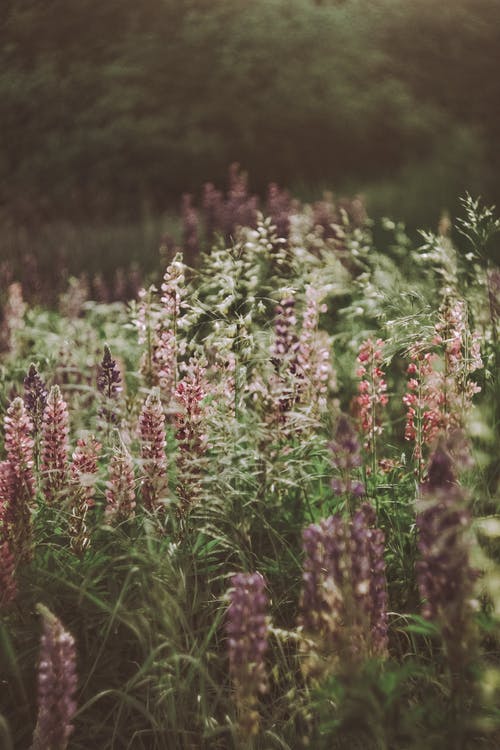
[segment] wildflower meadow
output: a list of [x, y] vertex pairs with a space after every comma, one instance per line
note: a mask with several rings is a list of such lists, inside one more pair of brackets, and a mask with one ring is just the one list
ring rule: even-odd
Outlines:
[[414, 239], [400, 222], [370, 222], [360, 200], [334, 201], [331, 196], [306, 206], [273, 184], [263, 205], [248, 195], [244, 179], [234, 167], [227, 196], [208, 184], [199, 205], [186, 196], [183, 205], [184, 246], [163, 245], [161, 273], [137, 276], [110, 298], [73, 277], [56, 305], [13, 277], [0, 290], [0, 748], [8, 750], [373, 750], [500, 748], [500, 256], [497, 251], [500, 223], [494, 209], [466, 194], [459, 215]]

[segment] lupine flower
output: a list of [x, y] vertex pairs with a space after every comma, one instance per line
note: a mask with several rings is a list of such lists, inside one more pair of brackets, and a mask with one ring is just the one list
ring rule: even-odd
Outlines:
[[275, 334], [271, 352], [271, 360], [277, 372], [281, 371], [284, 365], [292, 374], [296, 372], [297, 363], [296, 358], [298, 339], [296, 328], [297, 324], [297, 320], [295, 312], [295, 301], [293, 297], [284, 298], [276, 307], [275, 314]]
[[21, 495], [24, 502], [29, 503], [34, 499], [35, 492], [34, 461], [33, 455], [34, 443], [32, 436], [33, 424], [28, 414], [22, 398], [17, 397], [8, 408], [4, 421], [5, 433], [5, 448], [7, 459], [10, 463], [16, 477], [17, 487], [17, 492]]
[[351, 559], [350, 576], [351, 584], [357, 608], [357, 614], [360, 627], [369, 629], [370, 647], [373, 653], [380, 655], [385, 653], [387, 646], [387, 593], [385, 572], [384, 551], [385, 536], [381, 530], [375, 527], [376, 519], [374, 510], [368, 503], [364, 503], [354, 515], [350, 527], [350, 553]]
[[356, 373], [361, 380], [358, 386], [358, 396], [356, 400], [361, 429], [365, 437], [364, 445], [367, 450], [374, 453], [375, 449], [376, 438], [381, 435], [383, 430], [380, 419], [380, 410], [388, 404], [388, 398], [386, 393], [387, 388], [382, 367], [383, 359], [382, 354], [384, 343], [380, 338], [374, 343], [370, 338], [361, 345], [358, 356], [359, 366]]
[[167, 406], [169, 405], [177, 382], [177, 360], [178, 350], [176, 338], [172, 330], [163, 330], [159, 333], [156, 333], [152, 356], [151, 369], [151, 384], [159, 388], [161, 398], [163, 403]]
[[30, 508], [35, 496], [34, 459], [34, 442], [31, 434], [33, 429], [32, 423], [28, 415], [22, 399], [18, 396], [8, 408], [5, 418], [5, 448], [7, 459], [1, 470], [0, 489], [5, 505], [5, 523], [13, 554], [17, 560], [28, 559], [31, 553], [31, 519]]
[[303, 533], [304, 564], [303, 569], [303, 586], [300, 603], [300, 623], [308, 633], [319, 635], [330, 648], [337, 645], [344, 616], [344, 583], [348, 573], [347, 566], [348, 562], [347, 551], [348, 539], [344, 522], [338, 514], [306, 527]]
[[99, 411], [99, 415], [104, 419], [107, 424], [118, 422], [118, 413], [116, 401], [122, 391], [120, 371], [111, 355], [110, 347], [105, 343], [103, 358], [98, 368], [97, 381], [97, 389], [102, 396], [103, 402]]
[[188, 372], [178, 385], [175, 394], [175, 398], [178, 410], [175, 415], [176, 438], [178, 442], [177, 464], [178, 482], [177, 490], [181, 501], [181, 513], [185, 514], [199, 498], [201, 491], [201, 473], [203, 458], [207, 450], [207, 414], [203, 401], [207, 393], [208, 387], [205, 368], [198, 363], [191, 361]]
[[77, 685], [75, 641], [71, 634], [65, 630], [60, 621], [47, 608], [37, 605], [43, 619], [43, 630], [38, 671], [38, 715], [32, 750], [66, 750], [69, 738], [73, 730], [72, 722], [77, 706], [75, 699]]
[[367, 654], [384, 655], [387, 645], [387, 601], [384, 557], [384, 536], [381, 530], [374, 528], [375, 514], [369, 504], [363, 504], [350, 522], [346, 522], [337, 514], [308, 527], [303, 533], [304, 559], [303, 587], [300, 604], [301, 613], [300, 622], [307, 634], [319, 638], [319, 644], [331, 654], [340, 657], [345, 654], [356, 660]]
[[238, 721], [241, 732], [247, 737], [257, 733], [259, 727], [258, 696], [268, 691], [268, 683], [264, 659], [268, 646], [268, 623], [267, 612], [268, 600], [265, 590], [265, 581], [260, 573], [247, 574], [239, 573], [231, 578], [232, 588], [229, 593], [230, 602], [227, 613], [226, 632], [228, 636], [229, 670], [235, 690], [235, 697], [238, 714]]
[[469, 330], [465, 303], [461, 300], [448, 301], [441, 307], [433, 341], [442, 354], [426, 351], [424, 345], [416, 345], [409, 350], [411, 362], [408, 368], [408, 391], [403, 398], [407, 411], [405, 439], [415, 442], [413, 454], [418, 463], [418, 474], [421, 479], [424, 465], [423, 446], [434, 443], [440, 432], [449, 434], [463, 427], [464, 418], [471, 407], [473, 397], [481, 389], [470, 377], [471, 373], [482, 367], [479, 335]]
[[345, 415], [341, 415], [337, 423], [334, 439], [329, 446], [332, 453], [332, 465], [338, 474], [332, 479], [332, 487], [334, 494], [351, 496], [355, 498], [361, 497], [365, 491], [364, 485], [359, 479], [353, 479], [353, 472], [361, 466], [360, 446], [355, 432], [349, 420]]
[[102, 445], [91, 435], [87, 438], [78, 440], [76, 449], [73, 454], [70, 469], [70, 480], [71, 508], [69, 524], [70, 542], [71, 549], [77, 554], [81, 554], [90, 545], [90, 538], [86, 522], [88, 510], [94, 506], [94, 494], [97, 475], [97, 462]]
[[171, 324], [174, 334], [176, 333], [177, 322], [181, 314], [182, 308], [182, 301], [186, 294], [185, 281], [185, 277], [186, 267], [181, 253], [177, 253], [167, 268], [165, 272], [161, 286], [161, 302], [163, 306], [162, 314], [166, 321]]
[[422, 486], [422, 492], [416, 522], [418, 533], [418, 546], [420, 558], [417, 564], [417, 579], [423, 602], [422, 614], [425, 618], [441, 622], [446, 639], [462, 640], [467, 619], [472, 610], [473, 583], [476, 576], [469, 563], [469, 551], [466, 534], [471, 522], [470, 512], [467, 508], [463, 492], [456, 481], [452, 458], [442, 442], [436, 449], [431, 458], [426, 482]]
[[46, 502], [51, 504], [66, 487], [68, 476], [68, 445], [69, 421], [67, 405], [62, 396], [59, 387], [56, 385], [51, 388], [47, 401], [42, 426], [41, 455], [41, 473], [43, 489]]
[[[0, 542], [0, 611], [7, 609], [14, 600], [17, 594], [17, 584], [15, 574], [16, 570], [15, 559], [11, 551], [10, 546], [8, 541]], [[1, 526], [0, 528], [0, 540], [3, 535]]]
[[335, 374], [331, 363], [330, 354], [331, 345], [328, 335], [323, 331], [318, 331], [319, 315], [327, 310], [326, 305], [322, 302], [323, 292], [310, 285], [306, 289], [306, 307], [303, 315], [302, 324], [297, 347], [297, 371], [300, 378], [299, 391], [301, 399], [321, 410], [326, 407], [328, 388], [335, 385]]
[[147, 398], [142, 408], [139, 420], [139, 429], [141, 444], [141, 452], [143, 477], [141, 483], [142, 499], [145, 507], [149, 510], [154, 510], [167, 487], [167, 464], [165, 452], [166, 445], [165, 430], [165, 418], [160, 400], [157, 392], [153, 392]]
[[29, 368], [27, 375], [24, 379], [24, 402], [28, 413], [32, 421], [35, 437], [39, 435], [41, 430], [44, 411], [46, 406], [48, 393], [46, 386], [39, 374], [35, 365], [32, 363]]
[[109, 472], [105, 495], [106, 499], [106, 505], [105, 516], [107, 521], [117, 521], [129, 519], [133, 517], [136, 504], [135, 499], [135, 484], [134, 469], [131, 457], [125, 449], [120, 449], [113, 454], [109, 464]]

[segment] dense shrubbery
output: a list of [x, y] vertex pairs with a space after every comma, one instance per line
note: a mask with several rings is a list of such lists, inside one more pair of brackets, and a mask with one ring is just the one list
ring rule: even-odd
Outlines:
[[314, 210], [278, 202], [287, 221], [279, 235], [270, 219], [258, 216], [253, 227], [231, 228], [233, 241], [218, 240], [194, 271], [177, 255], [171, 257], [160, 284], [142, 290], [130, 305], [66, 298], [64, 314], [24, 304], [21, 285], [12, 283], [3, 308], [0, 411], [4, 422], [0, 485], [1, 702], [0, 735], [5, 748], [39, 747], [70, 748], [335, 748], [465, 748], [498, 746], [499, 636], [498, 506], [500, 398], [498, 377], [500, 273], [487, 259], [487, 243], [500, 226], [490, 211], [467, 197], [464, 219], [456, 223], [470, 244], [468, 257], [458, 257], [444, 225], [416, 251], [401, 227], [385, 222], [386, 253], [375, 250], [367, 223], [338, 208], [323, 225]]
[[185, 190], [194, 191], [209, 178], [221, 185], [227, 165], [236, 160], [251, 166], [254, 190], [263, 191], [271, 179], [290, 185], [336, 184], [340, 190], [388, 179], [392, 205], [386, 190], [382, 203], [386, 212], [394, 208], [412, 222], [436, 209], [449, 208], [450, 197], [469, 187], [498, 199], [499, 84], [496, 69], [499, 42], [500, 10], [496, 0], [455, 0], [438, 9], [431, 0], [343, 0], [253, 0], [148, 0], [138, 4], [123, 0], [76, 0], [70, 1], [4, 0], [0, 23], [0, 199], [10, 215], [37, 229], [51, 216], [84, 220], [136, 215], [147, 208], [156, 214]]

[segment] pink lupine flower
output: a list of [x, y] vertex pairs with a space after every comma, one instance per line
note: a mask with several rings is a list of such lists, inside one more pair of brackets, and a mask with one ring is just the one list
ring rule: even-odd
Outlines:
[[168, 484], [167, 477], [167, 462], [165, 452], [166, 445], [165, 430], [165, 418], [158, 393], [155, 391], [148, 396], [142, 408], [139, 420], [139, 429], [141, 444], [142, 472], [143, 476], [141, 484], [142, 498], [145, 507], [149, 510], [155, 510]]
[[68, 472], [68, 442], [69, 426], [68, 407], [61, 394], [60, 388], [56, 385], [51, 388], [48, 398], [43, 418], [41, 448], [41, 463], [40, 467], [45, 500], [51, 505], [62, 491], [67, 488]]
[[299, 388], [300, 397], [307, 403], [321, 409], [325, 408], [328, 391], [329, 387], [335, 383], [335, 376], [330, 357], [331, 344], [328, 335], [323, 331], [318, 331], [319, 318], [320, 314], [326, 312], [327, 306], [322, 302], [323, 292], [309, 285], [306, 289], [306, 308], [303, 315], [301, 329], [297, 346], [297, 372], [300, 379]]
[[182, 303], [186, 294], [185, 283], [185, 267], [181, 253], [177, 253], [167, 268], [165, 272], [161, 286], [161, 302], [163, 306], [162, 315], [170, 324], [175, 336], [177, 332], [177, 323], [182, 311]]
[[403, 399], [407, 409], [405, 439], [415, 443], [414, 456], [418, 464], [418, 475], [421, 480], [424, 461], [423, 446], [432, 444], [441, 433], [449, 434], [463, 427], [464, 419], [471, 408], [473, 397], [481, 389], [470, 377], [471, 373], [482, 367], [479, 333], [471, 333], [468, 326], [465, 303], [457, 300], [446, 302], [441, 308], [433, 342], [438, 352], [427, 352], [422, 344], [412, 347], [409, 352], [410, 357], [408, 390]]
[[170, 404], [177, 381], [178, 374], [177, 373], [178, 365], [177, 361], [178, 353], [178, 348], [175, 333], [171, 330], [163, 330], [160, 332], [156, 332], [152, 356], [151, 369], [151, 384], [158, 387], [162, 401], [167, 406]]
[[66, 750], [73, 727], [72, 722], [77, 706], [75, 699], [77, 686], [76, 663], [76, 652], [74, 639], [70, 633], [66, 631], [60, 621], [45, 607], [38, 605], [43, 621], [43, 630], [38, 671], [38, 715], [32, 750]]
[[268, 600], [265, 590], [265, 581], [260, 573], [247, 574], [240, 573], [233, 576], [231, 580], [232, 588], [229, 593], [230, 602], [227, 613], [226, 630], [228, 636], [229, 670], [235, 691], [235, 700], [238, 712], [238, 726], [244, 736], [249, 737], [256, 734], [259, 728], [258, 697], [269, 689], [264, 659], [268, 646], [268, 623], [267, 612]]
[[31, 553], [31, 517], [30, 508], [35, 496], [34, 459], [34, 441], [32, 435], [33, 425], [27, 413], [23, 400], [18, 396], [12, 403], [8, 409], [5, 418], [5, 448], [7, 457], [0, 481], [0, 492], [4, 497], [3, 501], [6, 506], [6, 525], [11, 544], [11, 548], [16, 560], [28, 559]]
[[203, 401], [209, 388], [205, 375], [205, 368], [198, 363], [191, 361], [188, 372], [178, 384], [175, 395], [178, 410], [175, 416], [176, 438], [178, 442], [177, 464], [178, 480], [177, 488], [181, 502], [180, 513], [185, 514], [199, 498], [201, 491], [201, 477], [203, 458], [207, 450], [208, 442], [206, 432], [207, 426], [206, 422], [207, 416]]
[[375, 342], [369, 339], [361, 345], [358, 356], [359, 365], [355, 375], [361, 379], [358, 388], [358, 395], [356, 401], [360, 426], [365, 438], [364, 445], [367, 450], [374, 453], [377, 437], [381, 435], [383, 431], [380, 415], [380, 410], [388, 404], [387, 388], [382, 367], [383, 359], [382, 354], [384, 343], [380, 338]]
[[134, 469], [132, 459], [129, 454], [125, 449], [120, 449], [113, 454], [109, 464], [109, 475], [105, 491], [106, 503], [105, 517], [107, 521], [117, 521], [129, 519], [133, 517], [136, 504], [135, 497], [135, 484]]
[[33, 454], [34, 444], [32, 435], [33, 425], [22, 399], [18, 396], [8, 408], [4, 421], [5, 433], [5, 450], [17, 480], [18, 489], [23, 495], [26, 502], [33, 501], [35, 493], [34, 460]]
[[97, 462], [102, 445], [91, 434], [88, 438], [78, 440], [76, 449], [73, 454], [70, 469], [70, 480], [71, 508], [69, 524], [70, 541], [71, 549], [77, 554], [81, 554], [90, 545], [90, 537], [86, 522], [88, 512], [94, 505], [94, 494], [97, 475]]

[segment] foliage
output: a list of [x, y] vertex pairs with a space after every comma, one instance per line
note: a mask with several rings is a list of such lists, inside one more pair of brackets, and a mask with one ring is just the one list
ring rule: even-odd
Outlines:
[[[484, 261], [483, 245], [497, 226], [493, 210], [468, 197], [460, 227], [473, 244], [470, 257], [459, 256], [444, 226], [415, 249], [402, 227], [385, 221], [386, 251], [378, 250], [367, 222], [357, 222], [339, 207], [323, 225], [312, 208], [288, 205], [286, 237], [279, 235], [271, 219], [256, 214], [255, 225], [235, 228], [231, 243], [219, 238], [194, 270], [177, 254], [164, 272], [160, 290], [153, 284], [128, 305], [83, 300], [74, 316], [25, 304], [19, 284], [10, 289], [3, 312], [0, 413], [4, 423], [0, 469], [0, 696], [0, 736], [5, 747], [25, 748], [49, 730], [70, 748], [128, 748], [140, 750], [354, 748], [496, 748], [499, 741], [499, 553], [497, 267]], [[49, 700], [60, 710], [61, 724], [42, 713]], [[45, 624], [41, 652], [39, 611]]]

